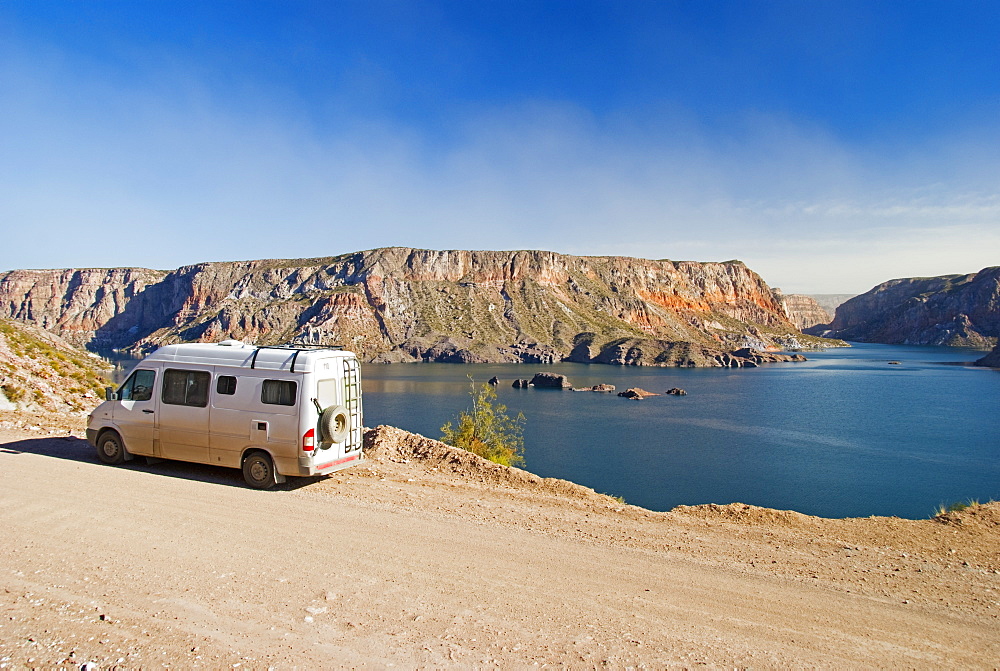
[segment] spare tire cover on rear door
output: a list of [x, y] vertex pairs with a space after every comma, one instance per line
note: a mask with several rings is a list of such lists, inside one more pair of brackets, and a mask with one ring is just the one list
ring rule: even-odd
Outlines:
[[321, 414], [319, 423], [321, 441], [331, 443], [343, 443], [348, 437], [351, 429], [350, 422], [350, 416], [346, 408], [341, 405], [326, 407]]

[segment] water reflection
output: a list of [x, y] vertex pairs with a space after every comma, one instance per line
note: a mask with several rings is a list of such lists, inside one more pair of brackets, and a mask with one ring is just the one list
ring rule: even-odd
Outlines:
[[[807, 362], [740, 370], [627, 368], [579, 364], [540, 366], [419, 364], [364, 367], [367, 424], [390, 424], [436, 438], [441, 425], [468, 406], [469, 374], [479, 381], [499, 376], [498, 400], [526, 417], [526, 468], [540, 475], [572, 480], [650, 508], [664, 510], [679, 504], [742, 502], [835, 517], [878, 514], [925, 518], [940, 501], [1000, 498], [1000, 412], [1000, 376], [962, 365], [940, 365], [975, 360], [975, 352], [945, 348], [863, 345], [811, 354]], [[575, 387], [609, 383], [621, 389], [638, 386], [659, 393], [674, 386], [688, 390], [687, 397], [659, 396], [637, 402], [607, 394], [510, 388], [511, 381], [544, 370], [566, 374]]]

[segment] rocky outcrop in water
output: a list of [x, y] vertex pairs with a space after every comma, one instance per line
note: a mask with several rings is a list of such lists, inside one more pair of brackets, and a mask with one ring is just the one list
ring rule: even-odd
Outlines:
[[565, 375], [548, 372], [539, 372], [534, 375], [529, 384], [537, 388], [570, 389], [572, 386]]
[[997, 368], [1000, 368], [1000, 344], [998, 344], [989, 354], [974, 362], [977, 366]]
[[729, 367], [753, 367], [763, 363], [796, 362], [807, 361], [806, 357], [800, 354], [784, 354], [772, 352], [763, 352], [749, 348], [744, 348], [729, 353], [727, 359]]
[[266, 345], [297, 340], [345, 346], [369, 361], [521, 362], [545, 364], [564, 360], [632, 365], [722, 365], [723, 353], [746, 346], [762, 350], [810, 347], [819, 341], [797, 333], [776, 295], [757, 274], [738, 261], [719, 263], [677, 262], [615, 257], [579, 257], [540, 251], [440, 251], [388, 248], [317, 259], [204, 263], [168, 272], [143, 269], [25, 270], [0, 273], [0, 315], [41, 326], [94, 351], [121, 347], [140, 353], [169, 342], [239, 339]]
[[988, 348], [996, 344], [1000, 331], [1000, 267], [991, 267], [974, 274], [892, 280], [846, 302], [837, 308], [836, 315], [830, 324], [807, 329], [808, 333], [862, 342], [940, 345]]
[[620, 397], [632, 400], [642, 400], [649, 397], [658, 396], [658, 394], [644, 390], [640, 388], [630, 388], [617, 394]]

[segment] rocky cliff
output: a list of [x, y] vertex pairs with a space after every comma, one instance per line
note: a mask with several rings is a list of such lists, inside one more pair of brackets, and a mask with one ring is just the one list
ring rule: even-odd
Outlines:
[[812, 298], [829, 317], [825, 323], [829, 322], [839, 306], [857, 294], [812, 294], [808, 297]]
[[[101, 332], [111, 322], [116, 322], [115, 331], [138, 333], [143, 321], [139, 306], [144, 302], [147, 289], [154, 293], [168, 275], [167, 272], [130, 268], [113, 269], [21, 270], [0, 273], [0, 318], [6, 318], [37, 326], [59, 335], [77, 345], [88, 345], [100, 350], [103, 345]], [[151, 331], [160, 316], [151, 315], [148, 326]], [[126, 325], [120, 321], [127, 308], [131, 322]], [[117, 346], [126, 339], [118, 338], [107, 346]]]
[[808, 329], [809, 333], [848, 340], [894, 344], [926, 344], [988, 348], [996, 344], [1000, 331], [1000, 267], [990, 267], [973, 274], [922, 278], [897, 279], [879, 285], [868, 292], [844, 303], [837, 308], [834, 320], [829, 324]]
[[727, 352], [744, 347], [763, 349], [810, 347], [820, 341], [797, 333], [780, 300], [758, 275], [738, 261], [719, 263], [678, 262], [616, 257], [579, 257], [540, 251], [437, 251], [387, 247], [328, 258], [199, 264], [168, 272], [141, 269], [16, 271], [0, 274], [0, 315], [45, 327], [75, 343], [97, 350], [124, 348], [141, 352], [171, 341], [212, 341], [232, 337], [263, 345], [298, 340], [341, 344], [371, 361], [548, 362], [561, 360], [649, 365], [725, 365]]
[[799, 294], [782, 294], [779, 289], [774, 289], [775, 293], [780, 299], [783, 307], [789, 319], [800, 331], [819, 324], [825, 324], [831, 322], [831, 316], [813, 297]]

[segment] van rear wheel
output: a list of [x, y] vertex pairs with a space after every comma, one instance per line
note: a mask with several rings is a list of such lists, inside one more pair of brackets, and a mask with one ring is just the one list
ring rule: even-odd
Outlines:
[[120, 436], [114, 431], [108, 430], [99, 437], [97, 444], [97, 453], [99, 458], [103, 463], [111, 465], [118, 465], [124, 462], [126, 455], [124, 445]]
[[245, 481], [250, 486], [257, 489], [268, 489], [274, 486], [277, 482], [276, 474], [273, 463], [269, 455], [264, 452], [257, 451], [250, 454], [244, 459], [242, 469]]

